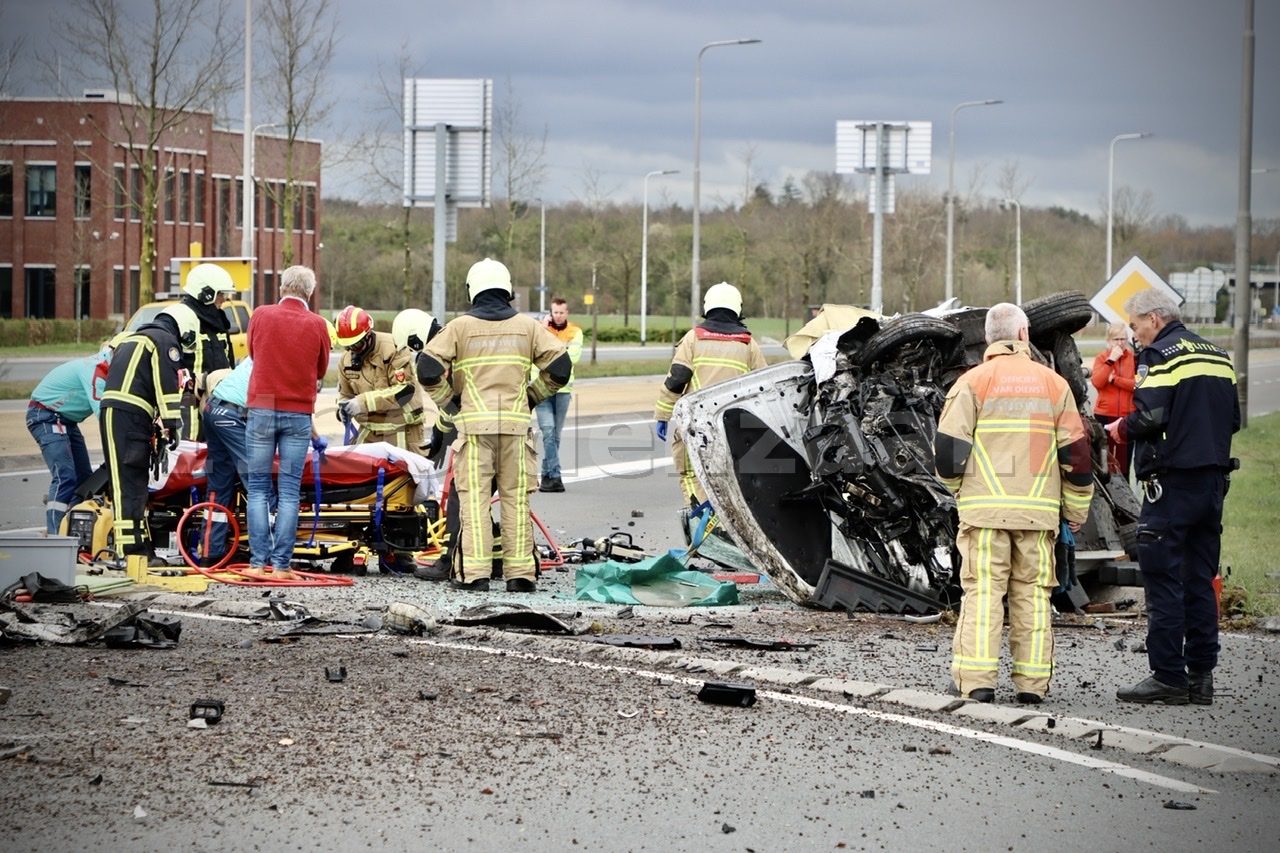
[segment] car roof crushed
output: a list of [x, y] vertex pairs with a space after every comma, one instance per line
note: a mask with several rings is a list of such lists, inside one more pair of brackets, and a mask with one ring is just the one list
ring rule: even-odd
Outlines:
[[[840, 322], [812, 323], [786, 344], [802, 360], [786, 362], [686, 395], [676, 406], [672, 420], [690, 448], [690, 459], [726, 531], [742, 551], [795, 602], [818, 607], [922, 612], [953, 607], [959, 600], [955, 538], [958, 525], [954, 498], [934, 472], [933, 443], [946, 392], [962, 373], [983, 359], [985, 307], [881, 317], [856, 309], [844, 311]], [[1070, 290], [1024, 304], [1031, 325], [1032, 356], [1066, 378], [1088, 425], [1088, 386], [1072, 334], [1093, 319], [1085, 295]], [[1135, 497], [1120, 477], [1107, 484], [1104, 438], [1098, 428], [1092, 432], [1097, 489], [1088, 524], [1079, 537], [1081, 548], [1123, 551], [1139, 511]]]

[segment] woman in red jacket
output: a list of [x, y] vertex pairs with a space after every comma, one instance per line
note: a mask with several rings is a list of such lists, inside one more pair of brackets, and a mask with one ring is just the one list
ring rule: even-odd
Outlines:
[[[1134, 408], [1133, 398], [1136, 364], [1135, 355], [1129, 343], [1127, 326], [1123, 323], [1111, 323], [1107, 332], [1107, 348], [1096, 356], [1090, 378], [1097, 391], [1097, 398], [1094, 409], [1095, 418], [1104, 426], [1129, 414]], [[1128, 476], [1130, 464], [1130, 448], [1127, 441], [1117, 440], [1108, 431], [1108, 472]]]

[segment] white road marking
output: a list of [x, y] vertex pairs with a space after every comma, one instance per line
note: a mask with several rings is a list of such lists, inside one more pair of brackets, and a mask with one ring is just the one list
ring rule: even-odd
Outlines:
[[6, 472], [0, 473], [0, 478], [9, 477], [26, 476], [30, 476], [42, 474], [49, 475], [50, 473], [49, 469], [45, 468], [35, 469]]
[[642, 459], [623, 463], [619, 463], [603, 466], [591, 466], [575, 469], [575, 474], [563, 476], [563, 481], [567, 483], [581, 482], [612, 477], [622, 477], [652, 471], [658, 468], [672, 466], [674, 462], [670, 455], [658, 458]]
[[[1211, 794], [1217, 791], [1125, 765], [1014, 738], [933, 721], [846, 705], [808, 697], [762, 690], [758, 695], [777, 701], [920, 728], [993, 744], [1100, 771], [1182, 793], [1197, 794]], [[668, 673], [586, 661], [580, 661], [509, 649], [425, 640], [409, 640], [409, 642], [443, 648], [458, 649], [597, 670], [614, 672], [656, 680], [669, 680], [695, 687], [706, 679], [679, 676]]]

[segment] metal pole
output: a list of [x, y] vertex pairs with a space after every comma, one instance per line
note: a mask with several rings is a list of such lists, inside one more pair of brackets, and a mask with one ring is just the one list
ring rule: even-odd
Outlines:
[[545, 200], [540, 199], [541, 213], [540, 244], [539, 310], [541, 314], [546, 314], [546, 217]]
[[446, 282], [445, 278], [448, 210], [447, 212], [447, 154], [448, 132], [446, 123], [436, 123], [435, 128], [435, 149], [436, 159], [434, 197], [432, 315], [442, 323], [446, 321]]
[[1249, 340], [1249, 321], [1252, 314], [1250, 260], [1251, 252], [1251, 175], [1253, 119], [1254, 37], [1254, 0], [1246, 0], [1243, 51], [1240, 130], [1239, 179], [1239, 199], [1237, 216], [1235, 258], [1235, 327], [1233, 361], [1236, 370], [1242, 429], [1247, 427]]
[[1276, 322], [1280, 322], [1280, 251], [1278, 251], [1276, 258], [1276, 266], [1277, 278], [1276, 287], [1273, 296], [1273, 317]]
[[648, 184], [650, 177], [677, 173], [677, 170], [656, 170], [647, 173], [644, 179], [642, 225], [641, 291], [640, 300], [640, 342], [643, 347], [647, 342], [647, 257], [648, 235], [648, 219], [647, 212]]
[[700, 293], [700, 155], [701, 133], [701, 63], [703, 54], [712, 47], [750, 44], [760, 43], [761, 39], [736, 39], [715, 41], [705, 44], [697, 54], [695, 80], [695, 117], [694, 140], [692, 259], [691, 270], [691, 326], [696, 326], [699, 311]]
[[[242, 236], [241, 257], [252, 258], [254, 254], [253, 214], [254, 204], [252, 181], [253, 131], [251, 108], [252, 80], [251, 74], [252, 62], [252, 40], [251, 33], [252, 11], [252, 0], [245, 0], [246, 17], [245, 26], [245, 81], [244, 106], [243, 172], [244, 176], [241, 195], [242, 209]], [[256, 288], [250, 287], [251, 294]], [[256, 271], [252, 272], [256, 281]]]
[[945, 280], [945, 299], [950, 300], [954, 295], [953, 278], [954, 231], [954, 146], [956, 113], [962, 108], [1004, 103], [1000, 98], [963, 102], [955, 106], [951, 112], [949, 142], [949, 161], [947, 203], [946, 207], [947, 219], [947, 234]]
[[879, 121], [876, 125], [876, 145], [875, 192], [876, 203], [873, 224], [873, 263], [871, 301], [870, 310], [880, 313], [883, 307], [882, 284], [882, 254], [883, 220], [888, 197], [886, 168], [887, 160], [888, 135], [885, 123]]
[[1023, 302], [1022, 279], [1022, 248], [1021, 225], [1021, 210], [1020, 203], [1016, 200], [1011, 200], [1015, 207], [1016, 257], [1015, 296], [1015, 304], [1020, 306]]
[[1112, 261], [1113, 241], [1113, 194], [1114, 154], [1116, 142], [1123, 140], [1144, 138], [1153, 135], [1147, 131], [1140, 133], [1125, 133], [1117, 135], [1111, 140], [1109, 157], [1108, 178], [1108, 199], [1106, 233], [1106, 273], [1105, 280], [1109, 280], [1114, 272]]

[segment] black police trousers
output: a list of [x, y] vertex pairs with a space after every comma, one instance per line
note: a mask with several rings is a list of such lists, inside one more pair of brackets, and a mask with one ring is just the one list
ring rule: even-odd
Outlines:
[[1187, 687], [1187, 670], [1203, 674], [1215, 669], [1219, 650], [1217, 601], [1213, 584], [1220, 558], [1225, 472], [1217, 467], [1162, 472], [1156, 476], [1163, 492], [1156, 502], [1144, 497], [1137, 530], [1138, 558], [1144, 584], [1148, 619], [1147, 649], [1150, 667], [1158, 681], [1176, 687]]

